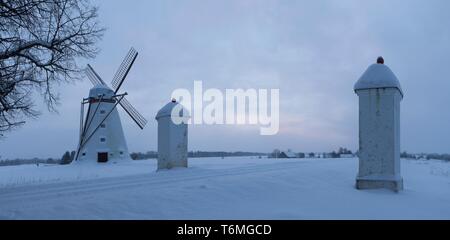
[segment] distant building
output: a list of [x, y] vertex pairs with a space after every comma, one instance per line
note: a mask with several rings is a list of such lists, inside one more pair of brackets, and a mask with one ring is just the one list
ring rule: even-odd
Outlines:
[[281, 151], [278, 156], [278, 158], [297, 158], [297, 155], [293, 152], [289, 150], [287, 151]]
[[414, 157], [416, 159], [426, 159], [427, 158], [426, 154], [415, 154]]

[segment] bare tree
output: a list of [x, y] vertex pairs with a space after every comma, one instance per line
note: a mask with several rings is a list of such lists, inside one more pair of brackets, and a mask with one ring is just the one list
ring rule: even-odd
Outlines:
[[104, 29], [99, 26], [97, 19], [98, 9], [86, 0], [0, 0], [0, 135], [5, 132], [23, 124], [27, 118], [36, 118], [40, 113], [34, 109], [33, 94], [37, 93], [42, 95], [47, 106], [50, 111], [55, 111], [55, 107], [58, 102], [58, 95], [54, 89], [55, 85], [74, 81], [80, 78], [80, 69], [77, 63], [78, 58], [93, 58], [97, 53], [96, 43], [101, 39]]

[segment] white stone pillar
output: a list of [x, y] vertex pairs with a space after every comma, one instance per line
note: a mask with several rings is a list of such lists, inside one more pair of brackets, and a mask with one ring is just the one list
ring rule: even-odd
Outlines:
[[188, 130], [187, 121], [189, 117], [187, 110], [174, 100], [163, 107], [157, 114], [156, 119], [158, 123], [158, 170], [163, 169], [168, 169], [180, 167], [188, 167], [188, 151], [187, 147], [188, 143]]
[[379, 57], [376, 64], [371, 65], [365, 72], [355, 85], [354, 89], [359, 98], [359, 171], [356, 180], [356, 189], [363, 189], [387, 188], [397, 192], [403, 189], [403, 180], [400, 173], [400, 103], [403, 97], [403, 92], [396, 76], [384, 63], [383, 57]]

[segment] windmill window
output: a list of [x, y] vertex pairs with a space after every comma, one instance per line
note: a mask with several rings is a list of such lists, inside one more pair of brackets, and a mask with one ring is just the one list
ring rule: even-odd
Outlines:
[[106, 138], [105, 137], [101, 137], [100, 140], [100, 142], [104, 143], [105, 141], [106, 143]]
[[107, 112], [105, 110], [101, 109], [100, 112], [100, 114], [105, 114]]
[[123, 152], [121, 150], [120, 155], [123, 155]]
[[106, 128], [106, 124], [104, 123], [103, 123], [99, 126], [102, 128]]
[[83, 151], [82, 156], [85, 156], [87, 154], [84, 152]]

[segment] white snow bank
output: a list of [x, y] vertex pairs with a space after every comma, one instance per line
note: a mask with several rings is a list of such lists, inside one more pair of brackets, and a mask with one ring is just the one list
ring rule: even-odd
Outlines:
[[14, 187], [23, 185], [40, 184], [44, 183], [61, 182], [75, 181], [123, 176], [134, 175], [141, 173], [148, 173], [154, 170], [154, 164], [157, 160], [148, 160], [144, 161], [126, 161], [115, 164], [93, 164], [89, 163], [83, 164], [61, 165], [24, 165], [0, 167], [0, 188], [5, 187]]
[[[442, 161], [424, 161], [402, 160], [402, 174], [406, 189], [398, 194], [387, 190], [356, 190], [354, 187], [357, 170], [357, 159], [260, 159], [255, 158], [212, 158], [190, 159], [190, 168], [156, 172], [155, 160], [136, 161], [127, 165], [106, 165], [89, 168], [74, 168], [70, 166], [38, 167], [26, 166], [0, 168], [0, 182], [6, 187], [0, 188], [0, 219], [450, 219], [450, 164]], [[49, 181], [53, 183], [38, 184], [40, 178], [40, 182]], [[12, 187], [14, 180], [19, 185]]]

